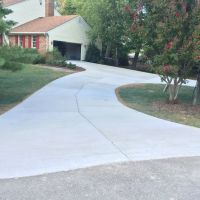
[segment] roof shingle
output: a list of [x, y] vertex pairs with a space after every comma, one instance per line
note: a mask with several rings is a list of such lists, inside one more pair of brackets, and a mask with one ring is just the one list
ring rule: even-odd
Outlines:
[[10, 33], [46, 33], [51, 30], [75, 18], [78, 15], [69, 15], [67, 16], [57, 16], [45, 17], [41, 17], [26, 23], [12, 29]]
[[6, 6], [10, 6], [14, 4], [20, 3], [21, 2], [25, 0], [2, 0], [3, 5]]

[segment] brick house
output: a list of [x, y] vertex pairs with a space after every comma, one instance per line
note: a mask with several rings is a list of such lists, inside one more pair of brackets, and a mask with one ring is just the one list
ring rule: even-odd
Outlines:
[[[19, 25], [13, 28], [10, 32], [8, 36], [8, 43], [12, 46], [20, 46], [23, 48], [32, 48], [36, 49], [41, 53], [45, 53], [46, 51], [50, 51], [56, 48], [68, 59], [79, 60], [84, 60], [86, 54], [87, 48], [90, 42], [89, 38], [87, 33], [90, 29], [89, 25], [86, 23], [82, 17], [77, 15], [59, 16], [55, 16], [54, 0], [41, 0], [41, 3], [43, 3], [45, 16], [40, 16], [41, 12], [37, 18], [28, 21], [24, 23], [19, 23]], [[23, 9], [23, 2], [31, 2], [34, 0], [8, 0], [14, 2], [17, 2], [13, 5], [20, 5]], [[3, 37], [0, 37], [0, 44], [3, 43]], [[37, 0], [38, 6], [40, 6], [39, 0]]]

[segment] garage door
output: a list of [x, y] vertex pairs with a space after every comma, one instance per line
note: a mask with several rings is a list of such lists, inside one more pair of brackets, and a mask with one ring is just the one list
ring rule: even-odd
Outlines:
[[61, 53], [61, 54], [69, 60], [81, 60], [81, 44], [69, 43], [61, 41], [54, 41], [53, 44], [54, 48], [57, 48]]

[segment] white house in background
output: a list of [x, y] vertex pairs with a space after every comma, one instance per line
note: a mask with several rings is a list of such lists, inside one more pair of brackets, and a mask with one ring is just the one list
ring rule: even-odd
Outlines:
[[60, 16], [58, 12], [54, 8], [54, 0], [3, 0], [5, 6], [13, 10], [13, 14], [7, 18], [18, 22], [18, 25], [12, 29], [8, 37], [10, 45], [14, 46], [15, 45], [20, 46], [24, 48], [35, 48], [41, 53], [51, 50], [55, 47], [62, 53], [62, 55], [67, 57], [67, 59], [80, 60], [84, 60], [88, 46], [90, 43], [88, 36], [88, 32], [90, 29], [90, 27], [81, 16], [74, 15], [64, 16]]
[[[3, 0], [3, 2], [4, 6], [12, 10], [14, 12], [7, 16], [7, 19], [17, 22], [16, 26], [18, 26], [25, 23], [30, 21], [39, 17], [45, 17], [45, 0]], [[60, 16], [60, 14], [55, 8], [54, 10], [54, 15], [56, 16]]]

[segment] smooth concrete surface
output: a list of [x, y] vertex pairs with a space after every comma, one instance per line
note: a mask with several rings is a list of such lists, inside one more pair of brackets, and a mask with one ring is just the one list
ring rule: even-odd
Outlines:
[[3, 200], [200, 200], [200, 157], [195, 157], [193, 158], [185, 158], [136, 162], [132, 162], [95, 167], [86, 169], [82, 169], [66, 172], [61, 172], [53, 174], [47, 174], [40, 176], [16, 179], [0, 180], [0, 199]]
[[[10, 111], [0, 117], [0, 179], [37, 175], [45, 173], [64, 171], [92, 166], [117, 162], [155, 159], [179, 157], [200, 156], [200, 129], [186, 126], [158, 119], [135, 111], [126, 107], [119, 102], [115, 94], [115, 89], [122, 85], [132, 83], [157, 83], [161, 81], [157, 75], [100, 65], [83, 62], [76, 62], [76, 64], [86, 69], [86, 71], [64, 77], [53, 82], [43, 88], [34, 94]], [[189, 82], [193, 86], [196, 82]]]

